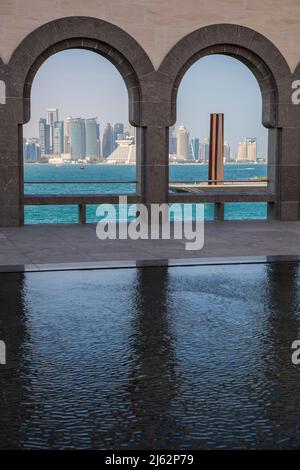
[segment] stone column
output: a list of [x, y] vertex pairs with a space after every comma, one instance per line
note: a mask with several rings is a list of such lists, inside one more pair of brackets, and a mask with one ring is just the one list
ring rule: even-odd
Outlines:
[[[298, 104], [292, 100], [293, 90], [292, 85], [294, 81], [300, 79], [300, 67], [290, 78], [279, 83], [278, 114], [278, 128], [269, 130], [269, 153], [270, 157], [269, 164], [269, 170], [274, 180], [274, 188], [276, 192], [276, 201], [274, 209], [274, 217], [281, 220], [299, 220], [300, 212], [300, 103]], [[273, 156], [277, 154], [277, 161]]]
[[11, 226], [17, 226], [23, 223], [23, 211], [20, 204], [21, 196], [20, 189], [22, 186], [22, 180], [23, 176], [21, 160], [22, 156], [22, 150], [19, 145], [22, 145], [22, 127], [18, 125], [19, 121], [20, 113], [22, 109], [22, 102], [13, 95], [10, 85], [10, 80], [8, 68], [5, 64], [0, 64], [0, 79], [5, 85], [2, 84], [2, 93], [0, 105], [0, 196], [0, 227]]
[[275, 217], [281, 220], [299, 220], [300, 198], [300, 127], [296, 127], [294, 128], [282, 128], [278, 136], [277, 145], [279, 145], [280, 149], [279, 155], [280, 159], [278, 167], [278, 174], [276, 182], [277, 184], [277, 192], [278, 196], [277, 209], [275, 212]]
[[157, 203], [167, 203], [168, 199], [168, 176], [169, 172], [168, 151], [168, 128], [163, 126], [147, 126], [144, 131], [144, 172], [144, 195], [146, 204]]
[[153, 73], [145, 76], [143, 85], [144, 93], [141, 112], [142, 139], [142, 148], [141, 169], [137, 161], [137, 170], [138, 174], [142, 174], [142, 181], [144, 200], [147, 205], [153, 203], [167, 203], [169, 190], [169, 128], [173, 123], [171, 116], [171, 99], [167, 91], [170, 89], [169, 83], [170, 79], [157, 73]]

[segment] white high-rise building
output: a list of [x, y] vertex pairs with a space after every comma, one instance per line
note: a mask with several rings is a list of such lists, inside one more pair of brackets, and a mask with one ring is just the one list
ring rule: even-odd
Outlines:
[[58, 121], [58, 108], [48, 108], [47, 111], [47, 122], [49, 125], [53, 125], [54, 123], [54, 122]]
[[257, 142], [256, 138], [247, 138], [247, 155], [248, 161], [252, 162], [256, 162], [257, 158]]
[[183, 125], [179, 127], [177, 135], [177, 156], [182, 159], [186, 160], [188, 159], [189, 149], [188, 140], [189, 142], [188, 133], [186, 127]]
[[72, 120], [72, 117], [67, 117], [64, 121], [64, 153], [69, 154], [71, 153], [70, 140], [70, 124]]
[[231, 149], [228, 141], [225, 141], [224, 144], [223, 157], [224, 155], [224, 161], [227, 162], [231, 161]]
[[245, 141], [240, 141], [242, 142], [239, 142], [237, 150], [237, 161], [245, 161], [246, 159], [246, 145]]
[[244, 141], [240, 142], [238, 146], [237, 153], [237, 161], [240, 162], [244, 161], [247, 162], [255, 162], [257, 157], [257, 142], [256, 138], [249, 138], [249, 137], [244, 139]]
[[200, 145], [199, 160], [204, 163], [204, 162], [208, 162], [209, 156], [209, 139], [207, 138], [205, 138], [203, 142]]

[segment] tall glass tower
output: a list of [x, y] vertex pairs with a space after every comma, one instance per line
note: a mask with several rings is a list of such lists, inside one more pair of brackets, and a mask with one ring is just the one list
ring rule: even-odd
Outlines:
[[55, 152], [54, 151], [54, 124], [57, 120], [58, 122], [58, 108], [51, 108], [47, 109], [47, 123], [50, 127], [50, 145], [51, 153]]
[[55, 121], [53, 125], [53, 153], [56, 154], [60, 154], [64, 152], [64, 122], [62, 121]]
[[72, 121], [72, 117], [67, 117], [64, 122], [64, 153], [70, 154], [71, 153], [70, 144], [70, 122]]
[[108, 157], [112, 152], [113, 148], [113, 131], [112, 127], [110, 123], [107, 123], [106, 127], [103, 133], [102, 144], [102, 155], [104, 159]]
[[71, 156], [72, 160], [77, 160], [85, 158], [86, 154], [85, 147], [86, 149], [85, 142], [85, 123], [83, 119], [79, 118], [75, 118], [70, 120], [69, 124], [70, 140], [70, 144]]
[[113, 133], [113, 150], [118, 147], [116, 141], [124, 138], [124, 124], [122, 123], [116, 123], [114, 124]]
[[50, 154], [50, 127], [47, 123], [46, 119], [42, 118], [40, 118], [39, 123], [39, 135], [41, 151], [41, 156], [47, 155]]
[[85, 151], [86, 156], [93, 160], [98, 159], [99, 155], [99, 125], [97, 122], [97, 118], [91, 118], [85, 120], [85, 135], [86, 149], [86, 153]]
[[192, 138], [192, 143], [194, 158], [195, 160], [199, 160], [199, 148], [200, 150], [199, 138], [194, 138], [193, 140]]

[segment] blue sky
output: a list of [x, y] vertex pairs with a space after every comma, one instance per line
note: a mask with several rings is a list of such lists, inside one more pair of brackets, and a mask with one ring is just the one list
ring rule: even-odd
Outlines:
[[[214, 112], [223, 112], [225, 116], [225, 138], [229, 141], [234, 153], [240, 140], [244, 137], [258, 137], [258, 156], [267, 151], [267, 130], [261, 124], [262, 107], [260, 90], [255, 78], [248, 68], [237, 60], [226, 56], [216, 55], [206, 57], [196, 62], [183, 77], [178, 94], [177, 125], [185, 124], [193, 137], [198, 137], [202, 140], [209, 135], [209, 113]], [[109, 61], [93, 52], [75, 49], [61, 52], [50, 57], [40, 68], [34, 79], [31, 95], [31, 120], [24, 128], [24, 137], [38, 136], [38, 121], [40, 117], [46, 117], [46, 108], [59, 107], [59, 118], [63, 119], [68, 116], [97, 117], [102, 127], [108, 122], [120, 122], [128, 123], [128, 100], [126, 87], [120, 74]]]

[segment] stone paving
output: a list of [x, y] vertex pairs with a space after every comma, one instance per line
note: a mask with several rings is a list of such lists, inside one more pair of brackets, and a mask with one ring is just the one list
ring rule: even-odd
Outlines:
[[96, 236], [95, 225], [42, 225], [0, 229], [0, 266], [41, 265], [48, 265], [70, 263], [91, 263], [111, 261], [138, 260], [194, 259], [229, 257], [277, 256], [300, 255], [300, 221], [287, 222], [279, 221], [227, 221], [223, 222], [205, 222], [205, 240], [203, 249], [196, 251], [186, 251], [185, 246], [185, 240], [110, 240], [100, 241]]

